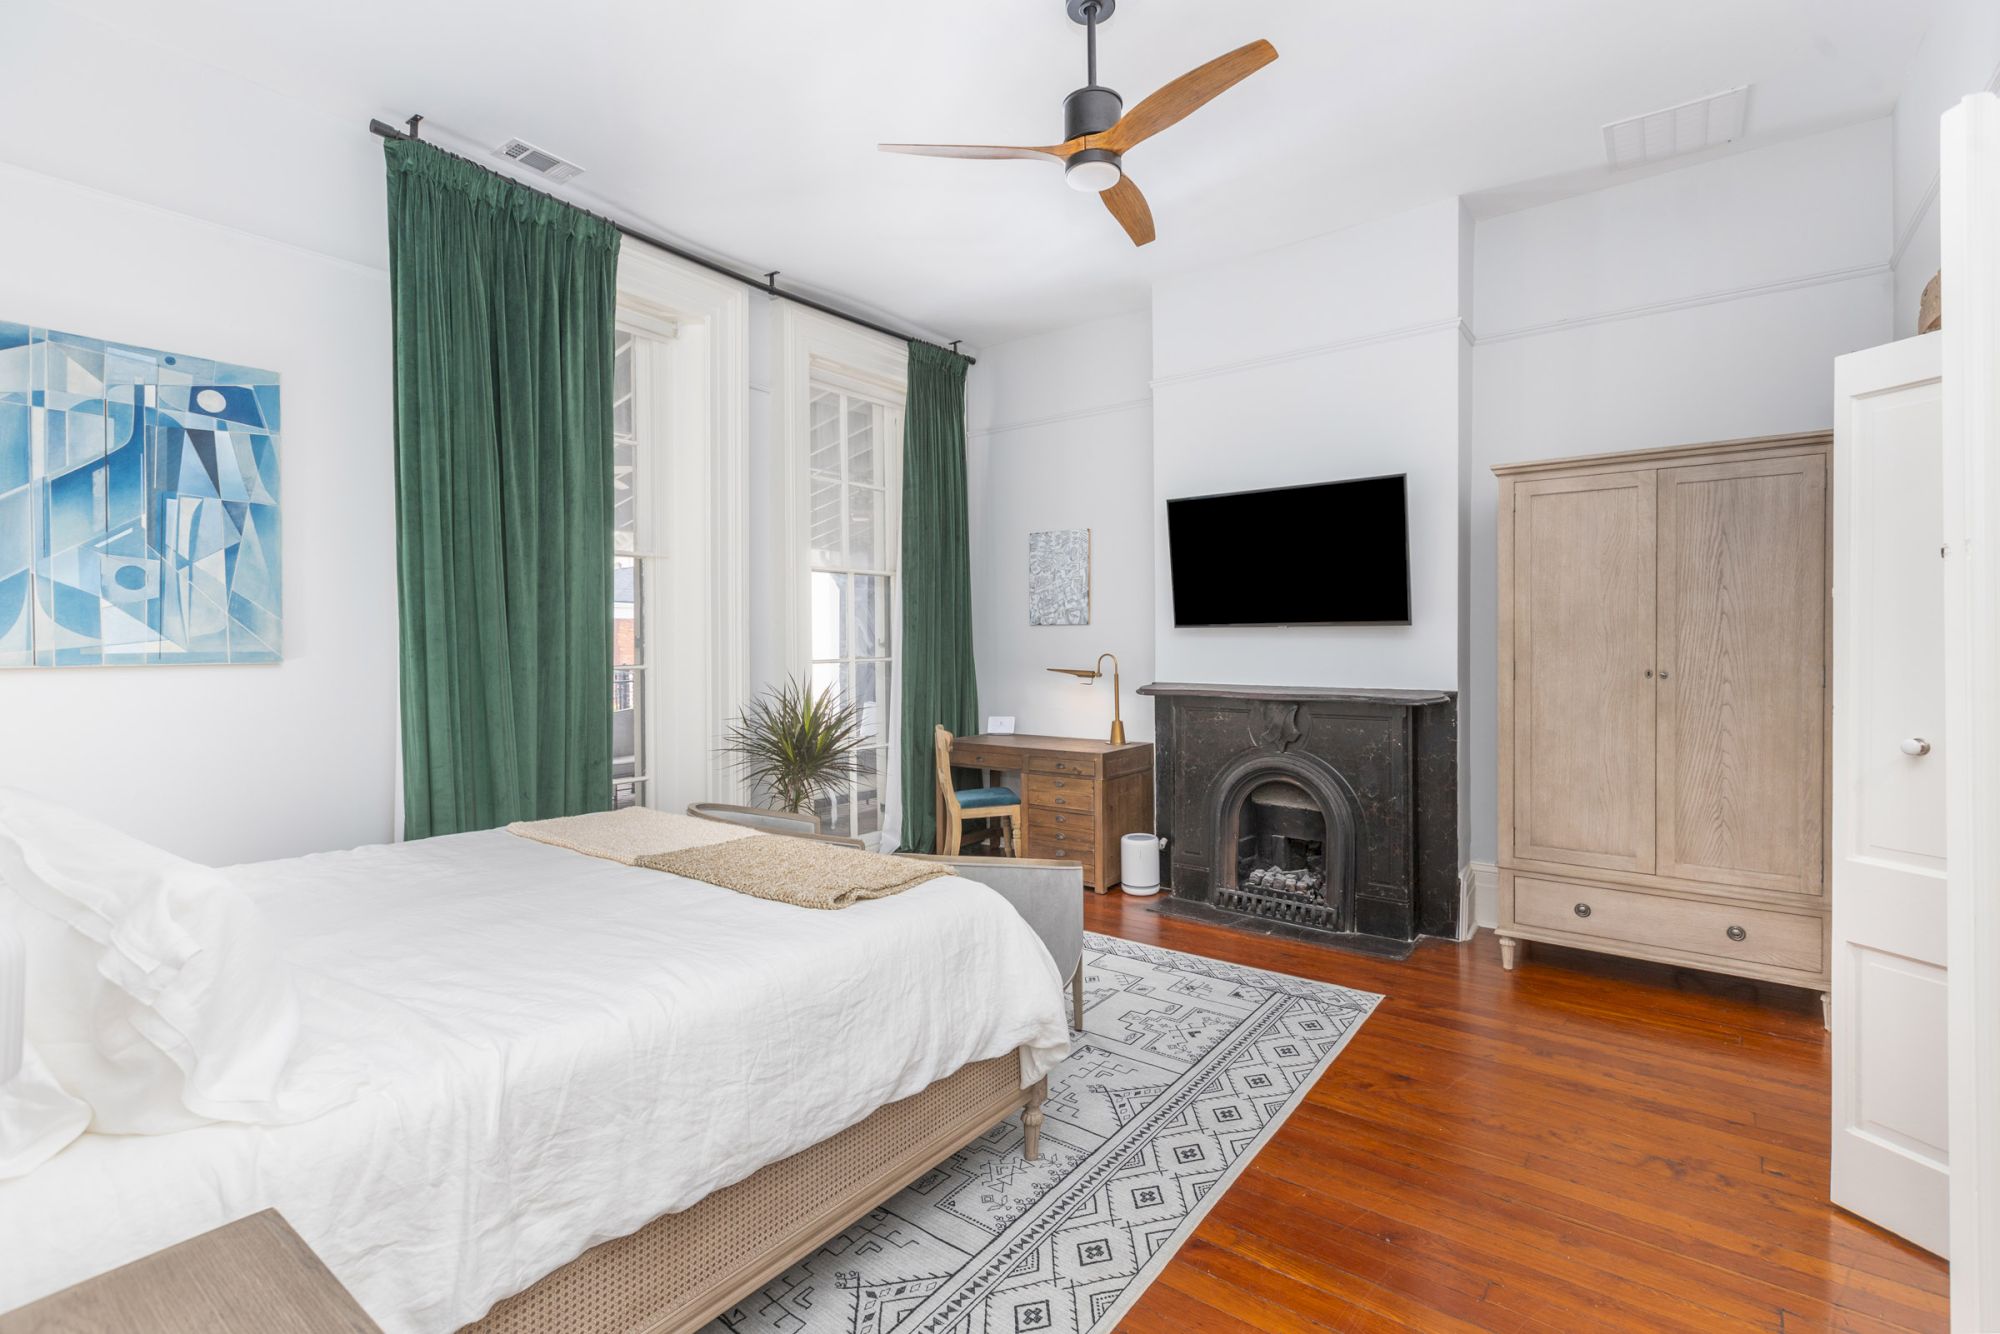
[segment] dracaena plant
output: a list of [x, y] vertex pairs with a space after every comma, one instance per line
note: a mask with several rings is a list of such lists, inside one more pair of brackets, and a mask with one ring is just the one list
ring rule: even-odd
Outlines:
[[849, 781], [856, 771], [857, 753], [864, 738], [861, 710], [837, 697], [830, 686], [816, 692], [795, 678], [751, 700], [740, 717], [726, 727], [724, 748], [751, 783], [787, 811], [803, 812], [820, 793]]

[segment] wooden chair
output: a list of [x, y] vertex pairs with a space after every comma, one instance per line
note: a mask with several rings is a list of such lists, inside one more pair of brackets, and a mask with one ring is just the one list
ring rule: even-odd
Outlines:
[[1011, 788], [987, 787], [957, 790], [952, 776], [951, 753], [954, 735], [941, 725], [934, 728], [938, 809], [938, 852], [943, 855], [954, 855], [962, 852], [966, 820], [993, 819], [1006, 821], [1006, 832], [1002, 846], [1014, 857], [1020, 856], [1021, 798]]

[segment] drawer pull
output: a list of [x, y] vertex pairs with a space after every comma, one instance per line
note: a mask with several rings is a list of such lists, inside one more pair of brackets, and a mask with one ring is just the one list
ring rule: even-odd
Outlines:
[[1732, 925], [1727, 928], [1726, 934], [1731, 941], [1742, 942], [1747, 938], [1747, 931], [1741, 925]]
[[1580, 902], [1574, 906], [1574, 912], [1577, 917], [1582, 918], [1588, 918], [1591, 914], [1592, 910], [1589, 904]]
[[1058, 779], [1051, 781], [1051, 785], [1055, 788], [1060, 789], [1066, 787], [1066, 783], [1062, 780]]

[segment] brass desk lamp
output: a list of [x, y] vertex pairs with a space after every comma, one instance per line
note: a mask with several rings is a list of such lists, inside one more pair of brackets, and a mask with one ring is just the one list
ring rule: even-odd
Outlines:
[[1112, 665], [1114, 716], [1110, 731], [1109, 741], [1113, 744], [1124, 744], [1126, 739], [1120, 712], [1120, 694], [1118, 662], [1114, 654], [1106, 653], [1101, 655], [1092, 669], [1083, 669], [1052, 667], [1047, 670], [1075, 676], [1083, 683], [1087, 684], [1102, 678], [1102, 663], [1109, 657]]

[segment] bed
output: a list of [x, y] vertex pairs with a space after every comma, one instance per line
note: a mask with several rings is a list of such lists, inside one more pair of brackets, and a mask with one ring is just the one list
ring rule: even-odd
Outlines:
[[305, 980], [308, 1035], [303, 1058], [316, 1078], [357, 1078], [361, 1095], [319, 1118], [274, 1128], [220, 1123], [158, 1136], [86, 1135], [29, 1175], [0, 1185], [0, 1311], [249, 1213], [277, 1207], [386, 1331], [659, 1330], [697, 1327], [949, 1153], [1023, 1108], [1022, 1145], [1039, 1123], [1038, 1089], [1068, 1048], [1062, 977], [1038, 937], [997, 893], [954, 876], [834, 913], [808, 911], [490, 831], [234, 868]]

